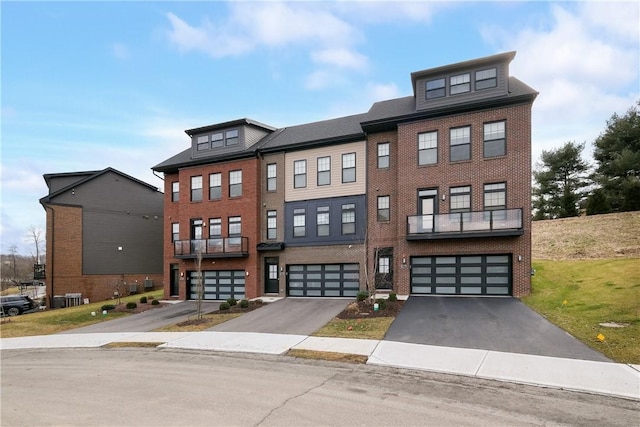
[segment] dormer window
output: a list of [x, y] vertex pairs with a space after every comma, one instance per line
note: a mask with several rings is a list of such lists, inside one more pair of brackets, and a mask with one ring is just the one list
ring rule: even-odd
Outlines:
[[212, 134], [211, 139], [211, 148], [213, 148], [222, 147], [224, 144], [224, 140], [223, 133], [219, 132], [221, 133], [216, 133]]
[[470, 73], [465, 74], [458, 75], [450, 77], [450, 94], [453, 95], [461, 93], [470, 92]]
[[200, 151], [209, 149], [209, 142], [208, 135], [204, 135], [206, 136], [199, 136], [197, 139], [197, 150]]
[[479, 90], [496, 87], [497, 85], [497, 72], [495, 67], [490, 69], [483, 70], [475, 72], [475, 90]]
[[445, 79], [443, 78], [429, 81], [426, 82], [426, 99], [431, 99], [443, 97], [445, 96]]
[[226, 144], [227, 146], [234, 145], [238, 144], [239, 141], [238, 136], [238, 130], [228, 130], [230, 131], [226, 131], [225, 138], [226, 136]]

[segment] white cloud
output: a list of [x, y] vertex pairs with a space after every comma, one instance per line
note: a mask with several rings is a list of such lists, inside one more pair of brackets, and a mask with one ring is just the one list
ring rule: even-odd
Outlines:
[[368, 59], [363, 55], [345, 48], [328, 48], [330, 49], [325, 49], [314, 52], [311, 55], [313, 61], [320, 64], [352, 69], [359, 70], [367, 68], [368, 64]]
[[116, 59], [123, 60], [127, 60], [131, 57], [131, 53], [128, 47], [125, 45], [121, 43], [113, 43], [111, 46], [111, 50], [113, 55]]

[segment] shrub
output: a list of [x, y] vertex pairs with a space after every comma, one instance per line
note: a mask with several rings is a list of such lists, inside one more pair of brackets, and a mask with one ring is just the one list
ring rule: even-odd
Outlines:
[[397, 300], [397, 293], [393, 292], [390, 292], [388, 300], [391, 302], [396, 302]]
[[230, 308], [230, 307], [229, 303], [225, 302], [224, 302], [220, 304], [219, 309], [219, 310], [223, 311], [225, 310], [229, 310]]
[[126, 308], [129, 309], [134, 309], [138, 306], [137, 305], [135, 302], [131, 301], [126, 304]]
[[249, 306], [249, 301], [245, 299], [244, 299], [240, 301], [240, 307], [243, 308], [248, 308]]
[[115, 309], [115, 305], [111, 304], [106, 304], [101, 307], [101, 310], [103, 311], [107, 310], [106, 311], [114, 310]]
[[357, 294], [357, 300], [360, 301], [364, 301], [368, 296], [368, 292], [366, 291], [359, 291]]
[[149, 295], [151, 296], [148, 296], [148, 300], [154, 300], [155, 299], [153, 295]]
[[227, 304], [228, 302], [229, 306], [233, 306], [237, 304], [237, 300], [236, 299], [232, 297], [227, 299]]
[[146, 304], [147, 302], [147, 298], [146, 296], [142, 296], [140, 299], [140, 303], [142, 304]]
[[155, 299], [154, 298], [151, 302], [152, 305], [158, 305], [160, 304], [159, 300]]
[[379, 298], [374, 301], [378, 304], [379, 310], [383, 310], [386, 308], [387, 300], [383, 298]]

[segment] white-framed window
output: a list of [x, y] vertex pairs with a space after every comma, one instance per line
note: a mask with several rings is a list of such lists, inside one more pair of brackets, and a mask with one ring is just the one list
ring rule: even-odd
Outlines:
[[391, 143], [387, 142], [377, 144], [377, 167], [381, 169], [390, 168], [390, 144]]
[[175, 181], [177, 182], [172, 182], [172, 202], [178, 202], [179, 200], [179, 182]]
[[202, 191], [203, 189], [202, 176], [192, 176], [191, 179], [191, 201], [193, 202], [202, 201]]
[[231, 236], [241, 236], [242, 232], [242, 226], [241, 217], [239, 216], [233, 216], [228, 218], [228, 235]]
[[356, 181], [356, 153], [348, 153], [342, 155], [342, 183], [348, 183]]
[[305, 237], [306, 233], [306, 212], [304, 208], [297, 208], [299, 209], [294, 209], [293, 214], [293, 228], [294, 226], [293, 235], [295, 237]]
[[221, 190], [221, 173], [213, 173], [209, 175], [209, 200], [217, 200], [222, 197]]
[[504, 156], [506, 153], [505, 123], [506, 121], [498, 121], [500, 122], [484, 123], [484, 144], [483, 149], [484, 153], [484, 157], [491, 157]]
[[275, 240], [277, 237], [277, 210], [267, 210], [267, 240]]
[[386, 195], [387, 196], [377, 196], [377, 218], [378, 222], [388, 222], [390, 219], [390, 196]]
[[438, 131], [431, 131], [429, 132], [418, 133], [418, 164], [421, 165], [436, 164], [438, 160]]
[[470, 73], [466, 73], [450, 77], [450, 94], [453, 95], [461, 93], [470, 92]]
[[307, 184], [307, 180], [306, 179], [307, 175], [306, 168], [306, 160], [298, 160], [294, 162], [294, 188], [305, 188]]
[[329, 206], [318, 206], [317, 209], [316, 216], [317, 236], [321, 237], [330, 235], [330, 210]]
[[234, 171], [229, 171], [229, 197], [238, 197], [242, 196], [242, 170], [238, 170]]
[[277, 187], [277, 180], [276, 182], [277, 174], [277, 165], [274, 163], [270, 164], [267, 164], [267, 191], [276, 191]]
[[342, 222], [342, 234], [344, 235], [355, 234], [356, 230], [355, 225], [356, 217], [355, 204], [343, 204], [342, 207], [342, 216], [341, 214]]
[[455, 162], [455, 161], [470, 160], [471, 158], [471, 139], [470, 134], [471, 130], [470, 126], [454, 128], [450, 129], [450, 161]]
[[324, 157], [319, 157], [317, 160], [317, 186], [331, 185], [331, 156], [326, 156]]

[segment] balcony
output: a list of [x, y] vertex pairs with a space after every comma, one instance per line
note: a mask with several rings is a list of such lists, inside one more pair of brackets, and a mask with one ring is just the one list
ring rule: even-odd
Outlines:
[[218, 238], [202, 239], [180, 240], [174, 241], [174, 257], [180, 259], [195, 259], [198, 253], [202, 253], [202, 258], [229, 258], [246, 257], [249, 255], [248, 250], [248, 237], [230, 237], [228, 238]]
[[457, 213], [425, 215], [407, 216], [407, 240], [453, 239], [462, 238], [496, 237], [503, 236], [519, 236], [524, 234], [522, 223], [522, 209], [510, 209], [506, 210], [481, 211]]

